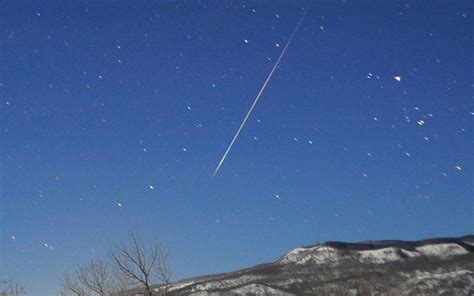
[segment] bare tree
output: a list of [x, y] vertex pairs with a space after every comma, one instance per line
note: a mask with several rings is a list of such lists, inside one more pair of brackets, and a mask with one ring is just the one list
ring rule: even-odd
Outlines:
[[112, 281], [108, 266], [106, 262], [99, 260], [91, 260], [86, 265], [77, 267], [73, 274], [66, 273], [62, 281], [63, 289], [63, 294], [71, 293], [77, 296], [93, 295], [104, 296], [110, 295], [113, 289], [112, 285]]
[[63, 294], [72, 293], [73, 295], [80, 296], [86, 296], [88, 295], [87, 290], [77, 278], [75, 273], [72, 275], [68, 273], [66, 273], [63, 278], [62, 281], [63, 290]]
[[122, 242], [114, 244], [108, 253], [117, 272], [124, 278], [130, 280], [134, 283], [143, 287], [147, 296], [153, 296], [155, 291], [152, 286], [159, 283], [163, 284], [163, 288], [159, 290], [161, 294], [166, 295], [167, 290], [170, 282], [171, 270], [167, 263], [167, 254], [164, 250], [158, 243], [154, 243], [149, 249], [145, 248], [144, 244], [137, 234], [131, 233], [131, 240], [127, 243]]
[[92, 260], [84, 266], [80, 267], [76, 270], [76, 275], [80, 283], [89, 290], [96, 294], [100, 296], [107, 296], [112, 287], [110, 286], [111, 282], [111, 279], [107, 264], [103, 261], [99, 260]]
[[5, 280], [1, 280], [0, 283], [0, 296], [19, 296], [24, 295], [26, 294], [24, 288], [20, 285], [11, 281]]
[[113, 289], [113, 295], [116, 296], [129, 296], [129, 293], [126, 292], [131, 289], [132, 289], [134, 285], [134, 281], [130, 280], [129, 278], [125, 277], [119, 272], [114, 269], [113, 280], [113, 285], [112, 283]]

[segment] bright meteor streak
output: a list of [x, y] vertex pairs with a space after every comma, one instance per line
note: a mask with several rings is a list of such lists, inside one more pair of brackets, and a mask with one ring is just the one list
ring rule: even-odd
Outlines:
[[250, 116], [253, 110], [264, 91], [267, 85], [271, 79], [281, 60], [286, 52], [286, 51], [297, 31], [307, 12], [307, 8], [301, 17], [282, 51], [279, 57], [275, 63], [268, 76], [256, 97], [254, 101], [246, 115], [237, 131], [218, 164], [213, 174], [213, 178], [217, 174], [220, 168], [227, 156], [232, 147], [239, 135], [246, 122]]

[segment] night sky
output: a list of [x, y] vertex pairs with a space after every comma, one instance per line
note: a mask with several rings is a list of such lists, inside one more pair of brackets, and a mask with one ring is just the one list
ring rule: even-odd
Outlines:
[[[0, 187], [0, 276], [21, 283], [31, 295], [52, 295], [58, 290], [61, 274], [93, 258], [103, 258], [109, 244], [127, 238], [130, 230], [138, 232], [147, 240], [158, 239], [169, 251], [174, 280], [192, 276], [227, 271], [274, 260], [292, 248], [330, 240], [355, 241], [374, 239], [420, 239], [429, 237], [466, 235], [473, 232], [473, 122], [472, 1], [314, 1], [308, 6], [308, 1], [181, 1], [177, 2], [113, 1], [0, 1]], [[216, 177], [211, 175], [305, 9], [309, 9], [284, 58]]]

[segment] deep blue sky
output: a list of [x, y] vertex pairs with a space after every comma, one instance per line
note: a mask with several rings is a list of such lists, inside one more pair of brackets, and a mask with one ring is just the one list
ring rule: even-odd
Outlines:
[[473, 233], [473, 199], [472, 10], [470, 1], [315, 1], [268, 87], [216, 178], [210, 176], [308, 3], [299, 1], [182, 1], [178, 2], [110, 1], [9, 1], [0, 1], [0, 102], [1, 168], [0, 223], [0, 276], [22, 283], [32, 295], [52, 295], [59, 288], [58, 279], [62, 273], [92, 258], [102, 258], [108, 244], [126, 238], [131, 229], [150, 239], [159, 239], [169, 250], [174, 279], [231, 270], [275, 259], [291, 248], [328, 240], [415, 239], [437, 236], [457, 236]]

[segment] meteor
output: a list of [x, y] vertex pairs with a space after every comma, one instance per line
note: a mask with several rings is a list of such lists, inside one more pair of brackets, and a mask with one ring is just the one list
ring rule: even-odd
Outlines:
[[229, 145], [226, 150], [219, 162], [212, 176], [215, 177], [228, 154], [239, 135], [246, 122], [250, 116], [258, 101], [263, 93], [265, 89], [272, 77], [279, 64], [286, 52], [288, 47], [296, 33], [306, 14], [308, 9], [306, 9], [299, 20], [296, 26], [274, 65], [261, 88], [253, 102], [253, 103], [247, 113]]

